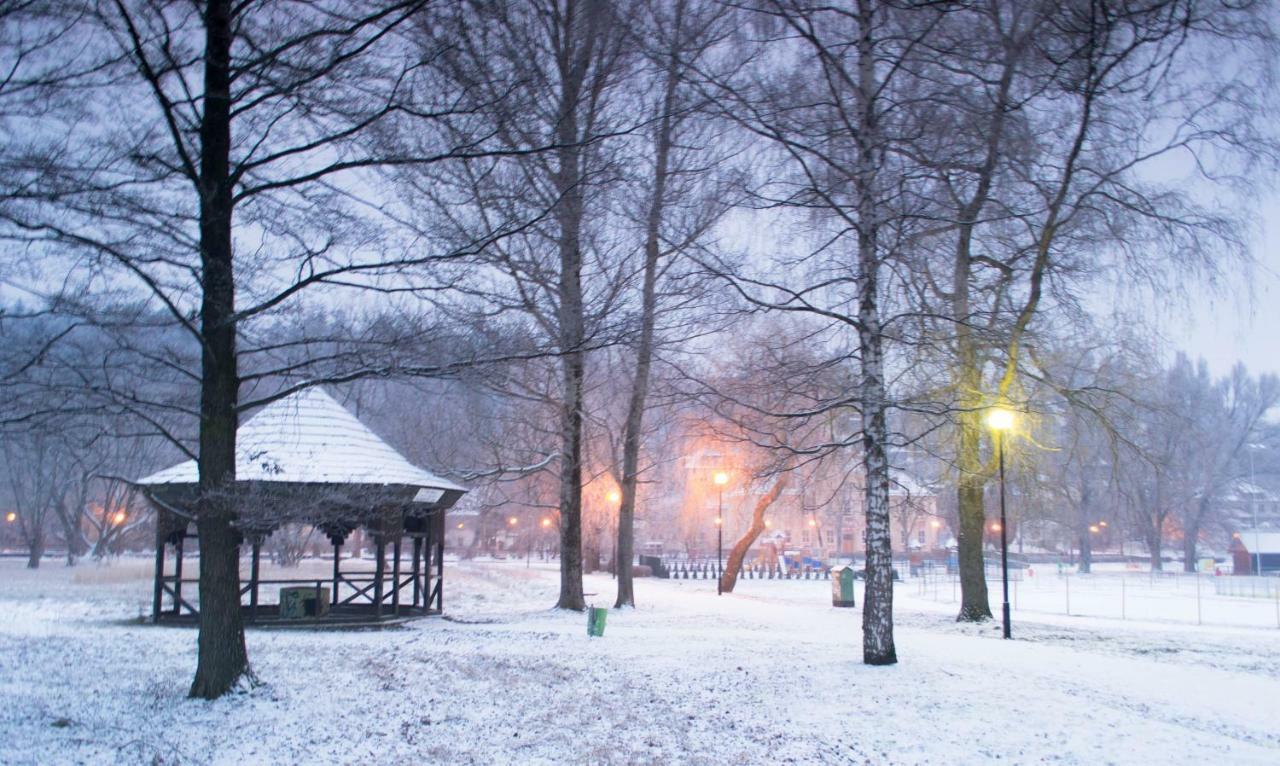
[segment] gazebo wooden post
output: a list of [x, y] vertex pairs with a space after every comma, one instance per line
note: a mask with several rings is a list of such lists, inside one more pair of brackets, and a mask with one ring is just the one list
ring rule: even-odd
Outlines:
[[412, 561], [412, 569], [413, 587], [412, 596], [413, 600], [412, 604], [415, 609], [420, 606], [421, 590], [421, 559], [423, 544], [421, 533], [415, 533], [412, 538], [413, 542]]
[[422, 607], [426, 611], [431, 611], [431, 571], [433, 566], [435, 546], [433, 542], [435, 538], [435, 520], [433, 516], [427, 516], [426, 524], [422, 525]]
[[163, 532], [163, 525], [160, 520], [160, 514], [157, 514], [156, 545], [156, 555], [154, 575], [153, 611], [152, 619], [153, 623], [158, 624], [160, 620], [163, 596], [163, 582], [165, 567], [165, 553], [166, 541]]
[[340, 568], [341, 542], [334, 542], [333, 584], [332, 601], [332, 606], [337, 606], [339, 602], [338, 590], [340, 581]]
[[438, 610], [443, 614], [443, 560], [445, 536], [444, 531], [445, 514], [444, 510], [438, 510], [432, 525], [435, 530], [436, 560], [436, 572], [438, 593], [437, 604]]
[[401, 581], [401, 562], [402, 530], [398, 532], [393, 544], [393, 560], [392, 579], [393, 583], [392, 592], [392, 611], [393, 615], [398, 617], [400, 613], [399, 606], [399, 598]]
[[260, 566], [261, 536], [255, 534], [252, 538], [250, 582], [250, 622], [256, 622], [259, 602], [259, 582]]
[[174, 599], [173, 614], [178, 617], [181, 613], [182, 599], [181, 597], [182, 586], [184, 546], [186, 534], [185, 526], [178, 534], [175, 546], [175, 550], [174, 591]]
[[375, 617], [380, 618], [382, 614], [383, 588], [383, 579], [385, 568], [385, 541], [381, 533], [375, 535], [375, 578], [374, 587]]

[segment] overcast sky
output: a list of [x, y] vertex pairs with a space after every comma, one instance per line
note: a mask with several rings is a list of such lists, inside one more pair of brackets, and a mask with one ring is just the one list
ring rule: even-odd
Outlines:
[[1188, 307], [1183, 317], [1169, 316], [1162, 321], [1163, 328], [1172, 346], [1186, 351], [1193, 357], [1204, 357], [1215, 375], [1225, 374], [1237, 360], [1243, 361], [1251, 372], [1270, 372], [1280, 374], [1280, 194], [1274, 194], [1259, 209], [1262, 220], [1262, 233], [1251, 249], [1258, 265], [1249, 277], [1233, 276], [1215, 293]]

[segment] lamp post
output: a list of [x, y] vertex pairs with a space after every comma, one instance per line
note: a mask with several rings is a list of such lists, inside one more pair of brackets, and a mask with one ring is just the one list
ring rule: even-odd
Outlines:
[[1003, 619], [1003, 638], [1011, 639], [1011, 618], [1009, 598], [1008, 551], [1005, 490], [1005, 444], [1006, 434], [1014, 427], [1014, 413], [1009, 410], [997, 407], [988, 412], [987, 421], [995, 436], [998, 457], [999, 475], [1000, 524], [1003, 597], [1002, 611]]
[[716, 520], [717, 532], [717, 595], [722, 595], [723, 588], [723, 487], [728, 481], [728, 475], [723, 472], [717, 472], [712, 479], [718, 488], [718, 508]]

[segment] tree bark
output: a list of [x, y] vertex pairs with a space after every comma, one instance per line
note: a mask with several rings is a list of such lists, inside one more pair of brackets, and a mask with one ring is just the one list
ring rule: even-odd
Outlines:
[[28, 556], [26, 566], [29, 569], [38, 569], [45, 549], [45, 543], [43, 530], [37, 528], [32, 534], [28, 535], [27, 543], [28, 545]]
[[727, 559], [725, 571], [722, 573], [720, 586], [723, 593], [732, 593], [735, 586], [746, 555], [749, 549], [766, 529], [765, 518], [766, 511], [779, 497], [788, 483], [790, 474], [784, 467], [768, 492], [756, 502], [753, 512], [752, 521], [748, 529], [734, 544]]
[[230, 54], [232, 42], [232, 4], [227, 0], [210, 0], [205, 13], [206, 39], [203, 118], [200, 128], [200, 227], [202, 307], [201, 313], [202, 361], [198, 466], [199, 488], [197, 527], [200, 538], [199, 626], [197, 671], [189, 695], [212, 700], [231, 690], [244, 676], [251, 679], [240, 608], [239, 535], [233, 526], [238, 386], [232, 236], [233, 195], [229, 169], [231, 140]]
[[681, 37], [679, 31], [684, 6], [682, 0], [676, 2], [675, 39], [665, 74], [664, 92], [659, 123], [655, 137], [655, 159], [652, 195], [646, 222], [645, 253], [642, 292], [641, 325], [637, 346], [635, 375], [624, 426], [622, 475], [617, 538], [617, 596], [614, 607], [635, 606], [633, 569], [634, 551], [634, 516], [644, 413], [649, 389], [657, 308], [656, 282], [661, 249], [661, 232], [669, 170], [673, 128], [673, 112], [676, 90], [680, 77], [678, 47]]
[[888, 465], [885, 450], [887, 442], [887, 402], [882, 348], [883, 336], [878, 302], [879, 268], [878, 236], [879, 208], [877, 175], [882, 158], [877, 110], [877, 81], [873, 32], [873, 10], [871, 0], [858, 0], [860, 31], [858, 42], [859, 105], [857, 190], [858, 194], [858, 329], [862, 379], [859, 394], [861, 409], [867, 533], [866, 586], [863, 607], [863, 663], [873, 665], [893, 664], [897, 661], [893, 635], [893, 589]]
[[965, 406], [958, 419], [959, 439], [958, 462], [958, 521], [957, 550], [962, 603], [956, 621], [983, 621], [992, 617], [986, 580], [983, 547], [986, 520], [984, 502], [985, 475], [979, 451], [981, 437], [980, 410], [975, 406]]
[[586, 359], [582, 269], [582, 230], [585, 200], [582, 138], [579, 113], [586, 97], [584, 83], [592, 58], [602, 11], [595, 1], [572, 7], [571, 16], [581, 13], [585, 17], [565, 19], [567, 33], [557, 56], [562, 80], [558, 113], [555, 181], [559, 198], [554, 211], [559, 234], [558, 317], [562, 366], [560, 506], [561, 514], [561, 592], [556, 607], [581, 611], [586, 607], [583, 593], [582, 506], [582, 465]]
[[1087, 480], [1082, 480], [1081, 498], [1078, 521], [1078, 527], [1080, 538], [1080, 558], [1079, 573], [1090, 573], [1092, 561], [1092, 534], [1090, 520], [1091, 496]]

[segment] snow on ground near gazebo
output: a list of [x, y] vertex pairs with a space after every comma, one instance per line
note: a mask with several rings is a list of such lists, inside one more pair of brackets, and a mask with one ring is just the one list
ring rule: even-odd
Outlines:
[[[604, 639], [588, 639], [583, 616], [550, 611], [558, 587], [554, 570], [521, 562], [448, 562], [444, 619], [432, 618], [381, 632], [248, 632], [249, 653], [264, 686], [211, 703], [184, 698], [194, 663], [194, 630], [128, 624], [149, 607], [149, 573], [140, 561], [25, 571], [17, 560], [0, 560], [0, 763], [156, 763], [715, 764], [1195, 763], [1280, 764], [1280, 631], [1273, 627], [1220, 627], [1019, 612], [1014, 642], [1001, 642], [997, 625], [956, 625], [944, 596], [909, 582], [897, 586], [899, 665], [873, 669], [858, 662], [860, 610], [832, 609], [827, 582], [746, 581], [737, 594], [716, 598], [713, 581], [637, 581], [638, 611], [611, 612]], [[608, 575], [587, 578], [598, 605], [612, 601]], [[327, 562], [307, 562], [319, 574]]]

